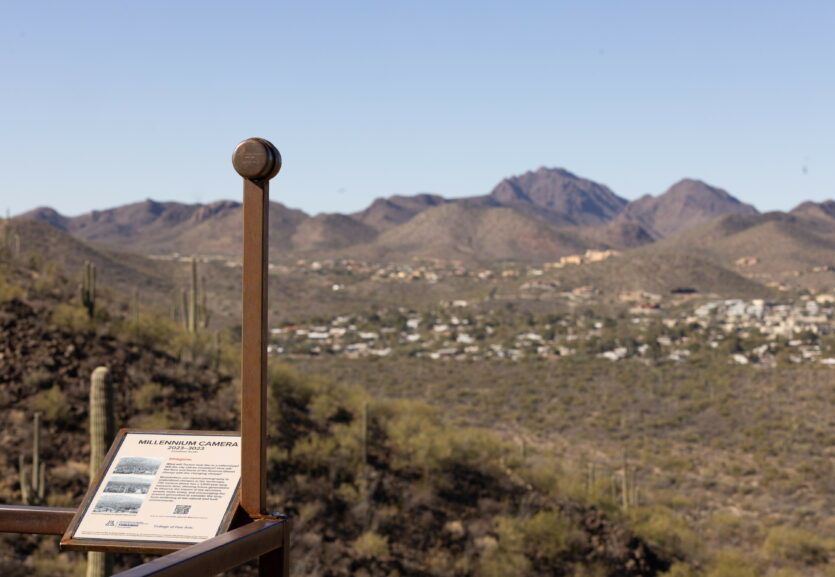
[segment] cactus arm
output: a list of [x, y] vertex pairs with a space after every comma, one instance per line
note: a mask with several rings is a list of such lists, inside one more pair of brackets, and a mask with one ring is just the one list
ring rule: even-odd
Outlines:
[[40, 457], [40, 439], [41, 417], [41, 413], [35, 413], [34, 418], [32, 466], [32, 477], [31, 481], [32, 485], [33, 493], [39, 497], [42, 493], [42, 488], [40, 485], [40, 472], [41, 468]]
[[191, 263], [191, 291], [189, 295], [190, 300], [189, 301], [190, 310], [189, 317], [189, 331], [193, 333], [197, 332], [198, 322], [198, 296], [197, 263], [196, 258], [193, 257]]
[[[46, 467], [46, 463], [42, 462], [38, 470], [38, 482], [37, 493], [38, 503], [43, 504], [45, 501]], [[35, 473], [33, 468], [33, 477]]]
[[26, 505], [31, 504], [30, 497], [30, 489], [25, 467], [25, 463], [23, 455], [20, 455], [19, 460], [19, 470], [21, 494], [22, 501]]
[[182, 312], [182, 319], [184, 328], [188, 331], [190, 326], [189, 311], [188, 293], [184, 290], [185, 289], [181, 290]]

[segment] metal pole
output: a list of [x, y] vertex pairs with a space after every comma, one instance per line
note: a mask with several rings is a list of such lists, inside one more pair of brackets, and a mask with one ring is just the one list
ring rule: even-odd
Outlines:
[[[244, 178], [243, 195], [243, 274], [241, 427], [242, 449], [241, 506], [253, 520], [266, 515], [267, 382], [268, 257], [269, 181], [281, 168], [281, 158], [277, 149], [265, 139], [252, 138], [239, 143], [233, 155], [233, 167]], [[285, 577], [289, 574], [287, 543], [280, 549], [259, 557], [259, 576]]]
[[266, 453], [267, 431], [266, 423], [267, 401], [267, 306], [269, 181], [280, 170], [281, 158], [277, 149], [265, 139], [252, 138], [239, 143], [233, 155], [233, 167], [244, 178], [243, 195], [243, 256], [242, 373], [241, 421], [242, 453], [241, 505], [251, 518], [258, 518], [266, 513]]
[[242, 389], [241, 412], [242, 450], [242, 506], [251, 517], [256, 518], [266, 512], [266, 416], [267, 400], [266, 373], [267, 369], [266, 348], [267, 320], [267, 250], [268, 232], [266, 224], [268, 216], [268, 183], [244, 180], [244, 195], [243, 315], [242, 320]]

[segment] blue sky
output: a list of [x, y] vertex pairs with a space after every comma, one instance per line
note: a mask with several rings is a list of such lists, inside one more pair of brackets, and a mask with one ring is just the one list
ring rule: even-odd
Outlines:
[[791, 208], [801, 200], [835, 198], [835, 3], [750, 1], [398, 2], [258, 2], [170, 1], [49, 2], [0, 0], [0, 209], [17, 213], [45, 204], [69, 215], [146, 199], [204, 202], [240, 196], [240, 180], [231, 168], [230, 155], [237, 142], [252, 135], [271, 139], [282, 151], [285, 166], [272, 185], [272, 199], [311, 212], [357, 211], [379, 196], [433, 192], [448, 196], [484, 194], [502, 178], [542, 166], [561, 167], [605, 184], [627, 199], [662, 192], [681, 177], [701, 178], [764, 210]]

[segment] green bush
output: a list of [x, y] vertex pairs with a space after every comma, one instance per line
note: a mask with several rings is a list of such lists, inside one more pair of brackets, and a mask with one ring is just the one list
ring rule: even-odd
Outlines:
[[661, 506], [643, 507], [631, 511], [632, 527], [636, 534], [645, 540], [651, 545], [678, 559], [684, 559], [692, 557], [698, 551], [698, 538], [685, 521], [677, 516], [671, 509]]
[[326, 473], [331, 482], [353, 480], [359, 468], [361, 452], [359, 434], [356, 425], [339, 424], [332, 427], [331, 434], [312, 434], [305, 437], [296, 442], [292, 449], [291, 456], [302, 469], [310, 473]]
[[806, 565], [814, 565], [826, 563], [829, 557], [835, 550], [835, 539], [826, 539], [815, 534], [801, 529], [786, 527], [774, 527], [769, 532], [762, 549], [770, 558], [802, 563]]
[[377, 559], [384, 559], [389, 553], [388, 538], [371, 531], [367, 531], [359, 536], [354, 543], [354, 549], [361, 555], [368, 558]]
[[130, 340], [138, 344], [145, 346], [154, 346], [166, 350], [171, 350], [173, 345], [177, 339], [184, 331], [180, 326], [169, 319], [153, 315], [140, 314], [137, 320], [124, 325], [125, 336]]
[[422, 403], [409, 403], [408, 410], [404, 403], [394, 403], [388, 407], [396, 409], [397, 417], [386, 419], [384, 425], [387, 438], [392, 450], [392, 468], [399, 470], [417, 470], [426, 476], [440, 469], [442, 462], [452, 454], [449, 437], [443, 433], [435, 410]]
[[40, 412], [46, 422], [54, 422], [59, 421], [66, 417], [68, 413], [68, 404], [66, 396], [58, 385], [56, 384], [49, 389], [40, 391], [29, 399], [29, 407], [32, 412]]
[[575, 544], [579, 545], [582, 541], [582, 535], [575, 529], [571, 523], [558, 512], [554, 511], [541, 511], [520, 525], [524, 540], [524, 548], [532, 557], [539, 558], [551, 563], [555, 562]]
[[161, 385], [155, 382], [151, 382], [141, 386], [133, 391], [131, 395], [134, 406], [141, 411], [146, 411], [155, 407], [163, 397], [163, 390]]
[[89, 317], [85, 309], [80, 306], [68, 304], [58, 304], [51, 310], [51, 323], [58, 329], [67, 333], [82, 332], [89, 332], [93, 327], [93, 322]]
[[15, 285], [8, 283], [4, 278], [0, 278], [0, 303], [6, 302], [18, 298], [22, 298], [24, 294], [21, 288]]
[[738, 553], [727, 551], [720, 551], [709, 563], [705, 577], [760, 577], [761, 573], [757, 569], [751, 561], [743, 558]]
[[478, 561], [477, 572], [478, 577], [504, 577], [511, 575], [518, 577], [523, 577], [530, 574], [531, 566], [530, 562], [524, 553], [524, 534], [521, 528], [523, 521], [508, 517], [497, 517], [494, 521], [494, 526], [498, 539], [494, 540], [488, 538], [482, 540], [482, 553]]
[[699, 573], [690, 565], [682, 562], [675, 562], [667, 572], [663, 573], [660, 577], [698, 577]]

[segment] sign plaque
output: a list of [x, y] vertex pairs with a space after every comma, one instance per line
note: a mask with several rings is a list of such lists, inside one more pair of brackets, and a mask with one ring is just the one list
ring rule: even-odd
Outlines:
[[157, 553], [170, 552], [215, 536], [228, 530], [238, 502], [238, 490], [241, 473], [241, 436], [235, 432], [121, 430], [113, 443], [98, 474], [61, 541], [61, 549]]

